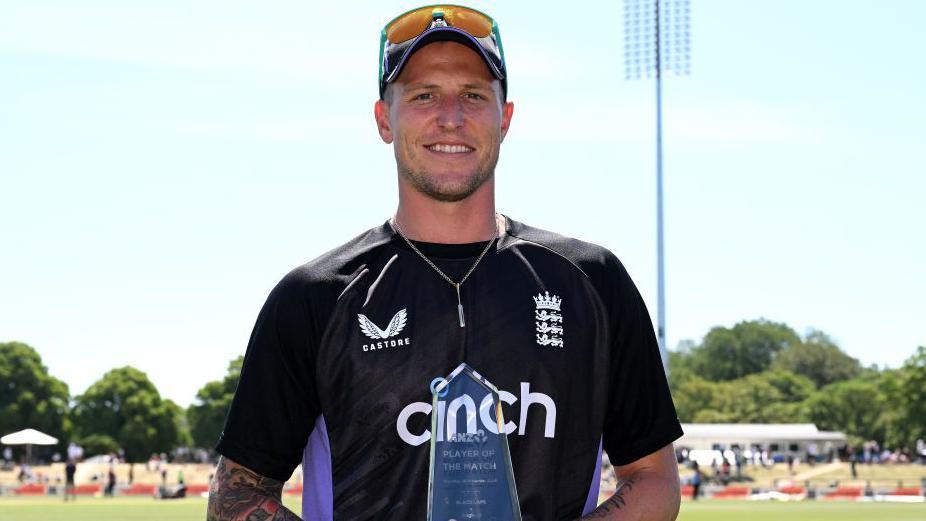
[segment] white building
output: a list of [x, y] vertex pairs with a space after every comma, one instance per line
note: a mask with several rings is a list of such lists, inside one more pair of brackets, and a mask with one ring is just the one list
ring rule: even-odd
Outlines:
[[719, 451], [730, 459], [735, 451], [741, 451], [747, 459], [752, 459], [755, 453], [765, 453], [770, 457], [776, 456], [783, 457], [790, 455], [802, 460], [810, 456], [825, 457], [845, 446], [847, 442], [845, 433], [832, 431], [821, 431], [813, 424], [721, 424], [682, 424], [684, 434], [676, 443], [677, 448], [684, 448], [700, 456], [693, 458], [702, 463], [702, 459], [710, 460], [711, 455]]

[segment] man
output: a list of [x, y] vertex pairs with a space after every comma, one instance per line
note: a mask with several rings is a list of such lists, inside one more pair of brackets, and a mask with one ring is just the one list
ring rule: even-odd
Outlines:
[[[425, 520], [427, 516], [431, 383], [465, 361], [501, 389], [514, 474], [524, 520], [591, 518], [673, 520], [679, 508], [679, 481], [671, 442], [681, 435], [645, 305], [620, 262], [606, 249], [527, 226], [495, 212], [494, 169], [513, 114], [497, 26], [488, 16], [461, 6], [431, 6], [402, 14], [384, 28], [380, 65], [380, 97], [373, 112], [382, 141], [394, 145], [400, 199], [394, 218], [288, 274], [271, 293], [258, 318], [250, 340], [236, 395], [217, 449], [222, 454], [210, 494], [209, 519], [299, 519], [280, 504], [281, 488], [301, 458], [304, 466], [303, 516], [307, 519], [368, 519]], [[622, 482], [614, 495], [596, 509], [602, 445]]]
[[108, 469], [107, 478], [107, 483], [104, 490], [104, 496], [113, 497], [116, 484], [116, 476], [114, 470], [114, 465], [115, 464], [111, 463]]
[[69, 459], [65, 467], [65, 486], [64, 501], [66, 502], [69, 496], [76, 501], [76, 488], [75, 484], [76, 462], [74, 459]]

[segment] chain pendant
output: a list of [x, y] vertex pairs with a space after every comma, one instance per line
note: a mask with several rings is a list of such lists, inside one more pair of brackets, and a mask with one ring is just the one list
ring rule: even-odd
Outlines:
[[495, 226], [495, 234], [482, 251], [459, 282], [455, 282], [449, 277], [435, 264], [417, 248], [411, 240], [404, 234], [395, 217], [390, 220], [390, 223], [393, 228], [416, 254], [441, 276], [442, 278], [455, 287], [458, 301], [458, 316], [461, 328], [465, 328], [465, 319], [460, 292], [460, 285], [465, 282], [489, 250], [492, 245], [499, 239], [499, 216], [496, 214], [494, 218]]
[[460, 295], [460, 284], [455, 282], [454, 287], [455, 285], [458, 301], [458, 313], [460, 325], [461, 328], [465, 327], [464, 313]]

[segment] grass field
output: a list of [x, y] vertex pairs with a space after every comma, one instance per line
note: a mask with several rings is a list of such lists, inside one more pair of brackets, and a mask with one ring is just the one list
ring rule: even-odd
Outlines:
[[[875, 488], [891, 488], [901, 485], [911, 487], [919, 486], [922, 479], [926, 479], [926, 465], [899, 464], [873, 465], [858, 464], [857, 469], [857, 477], [853, 479], [849, 463], [828, 464], [820, 463], [813, 467], [806, 464], [796, 465], [793, 474], [789, 472], [785, 464], [778, 464], [770, 468], [747, 466], [743, 471], [748, 480], [745, 484], [754, 487], [765, 487], [772, 488], [776, 482], [793, 481], [801, 485], [808, 479], [815, 487], [837, 481], [843, 486], [864, 486], [869, 480]], [[686, 479], [692, 475], [692, 470], [686, 466], [680, 466], [679, 471], [681, 476]]]
[[[81, 497], [75, 502], [64, 503], [60, 498], [0, 498], [0, 521], [195, 521], [205, 521], [206, 500], [201, 498], [191, 498], [179, 500], [156, 500], [149, 498], [103, 498]], [[298, 499], [286, 498], [287, 507], [299, 513]]]
[[[926, 504], [896, 504], [841, 502], [824, 502], [776, 503], [740, 501], [703, 501], [698, 503], [684, 502], [679, 521], [770, 521], [774, 520], [791, 521], [921, 521], [926, 519]], [[64, 504], [60, 499], [2, 498], [0, 502], [0, 521], [102, 521], [204, 521], [206, 500], [198, 498], [169, 501], [157, 501], [146, 498], [82, 498], [75, 503]], [[288, 498], [287, 506], [298, 512], [297, 501]]]
[[926, 504], [896, 504], [818, 501], [783, 503], [775, 502], [733, 501], [702, 501], [697, 503], [683, 502], [679, 521], [740, 521], [744, 520], [753, 521], [871, 521], [921, 521], [926, 519]]

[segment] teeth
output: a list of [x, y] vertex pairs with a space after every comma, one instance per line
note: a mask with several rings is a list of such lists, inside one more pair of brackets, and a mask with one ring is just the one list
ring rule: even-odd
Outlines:
[[438, 144], [434, 144], [426, 148], [433, 151], [445, 153], [461, 153], [470, 152], [474, 149], [464, 145], [454, 145]]

